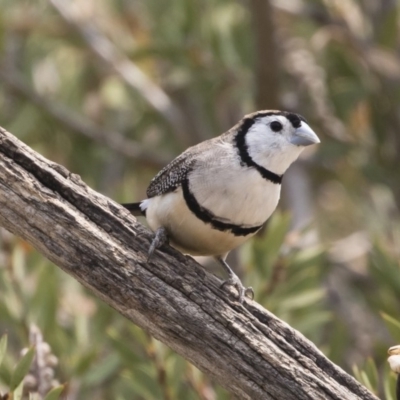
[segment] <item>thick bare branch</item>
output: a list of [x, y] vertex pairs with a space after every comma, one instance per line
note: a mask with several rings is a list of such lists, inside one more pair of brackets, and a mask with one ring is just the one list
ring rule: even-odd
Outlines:
[[369, 391], [332, 363], [307, 339], [253, 301], [240, 305], [227, 293], [219, 288], [220, 280], [206, 272], [193, 260], [167, 246], [148, 264], [146, 254], [151, 236], [127, 211], [111, 200], [88, 188], [79, 177], [70, 173], [64, 168], [43, 158], [4, 130], [0, 129], [0, 224], [10, 231], [26, 239], [48, 258], [78, 280], [116, 310], [160, 340], [217, 380], [240, 399], [282, 399], [291, 400], [320, 399], [351, 400], [357, 399], [378, 400]]

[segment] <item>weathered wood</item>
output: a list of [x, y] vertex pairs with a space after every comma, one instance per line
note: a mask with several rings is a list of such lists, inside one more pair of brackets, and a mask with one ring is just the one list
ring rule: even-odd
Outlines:
[[220, 280], [206, 272], [193, 260], [166, 246], [162, 253], [158, 251], [150, 263], [146, 264], [146, 255], [152, 234], [124, 209], [113, 201], [87, 187], [78, 176], [70, 173], [63, 167], [43, 158], [0, 127], [0, 225], [30, 242], [44, 255], [91, 290], [109, 305], [183, 356], [203, 371], [212, 376], [240, 399], [283, 399], [287, 400], [320, 399], [348, 400], [359, 399], [371, 400], [377, 398], [345, 372], [331, 362], [306, 338], [253, 301], [246, 300], [244, 305], [240, 305], [227, 293], [219, 288]]

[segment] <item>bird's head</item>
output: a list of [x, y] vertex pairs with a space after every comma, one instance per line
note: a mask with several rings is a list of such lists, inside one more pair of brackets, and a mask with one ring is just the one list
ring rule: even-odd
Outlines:
[[236, 137], [236, 141], [239, 149], [244, 146], [248, 154], [254, 162], [272, 171], [277, 174], [283, 174], [293, 161], [295, 161], [305, 147], [314, 144], [320, 143], [319, 138], [311, 128], [303, 117], [297, 114], [283, 111], [261, 111], [245, 117], [239, 129]]

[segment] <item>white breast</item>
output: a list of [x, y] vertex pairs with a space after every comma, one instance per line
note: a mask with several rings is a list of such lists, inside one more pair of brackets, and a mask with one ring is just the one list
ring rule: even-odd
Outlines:
[[[280, 186], [266, 180], [254, 169], [241, 166], [238, 161], [230, 159], [227, 167], [226, 152], [224, 157], [215, 157], [211, 160], [202, 161], [208, 165], [198, 165], [189, 175], [189, 186], [192, 193], [200, 205], [208, 210], [219, 219], [231, 224], [249, 227], [260, 226], [268, 219], [277, 206], [280, 194]], [[165, 227], [169, 233], [172, 245], [185, 253], [196, 255], [223, 255], [244, 242], [252, 235], [244, 236], [236, 236], [228, 231], [219, 231], [197, 218], [188, 208], [182, 194], [182, 189], [180, 188], [175, 191], [148, 199], [143, 204], [146, 208], [146, 217], [150, 226], [154, 231], [161, 226]], [[236, 152], [231, 156], [236, 158]]]
[[187, 207], [180, 188], [176, 191], [146, 200], [147, 204], [146, 217], [151, 229], [154, 231], [160, 227], [165, 227], [168, 232], [170, 240], [170, 244], [184, 253], [195, 255], [204, 255], [222, 256], [241, 244], [251, 236], [236, 236], [229, 232], [223, 232], [215, 229], [197, 218]]
[[189, 176], [190, 189], [199, 204], [206, 208], [218, 217], [236, 225], [256, 226], [264, 223], [270, 216], [278, 204], [281, 186], [264, 179], [257, 170], [241, 165], [235, 151], [231, 154], [227, 154], [223, 157], [205, 161], [203, 165], [191, 172]]

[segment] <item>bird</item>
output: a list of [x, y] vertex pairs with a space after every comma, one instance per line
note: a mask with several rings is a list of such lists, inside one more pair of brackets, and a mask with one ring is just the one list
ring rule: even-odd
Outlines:
[[226, 271], [228, 278], [221, 283], [222, 288], [228, 286], [236, 288], [238, 293], [237, 300], [242, 304], [245, 297], [254, 298], [254, 290], [250, 287], [246, 288], [226, 261], [228, 253], [256, 234], [263, 226], [276, 208], [280, 197], [282, 179], [289, 166], [295, 161], [306, 146], [320, 143], [319, 138], [309, 125], [304, 117], [296, 113], [276, 110], [263, 110], [246, 115], [233, 127], [221, 135], [204, 141], [187, 149], [162, 169], [151, 181], [147, 189], [147, 198], [139, 202], [121, 204], [134, 215], [144, 215], [150, 228], [155, 234], [148, 251], [149, 260], [155, 251], [167, 243], [183, 253], [195, 256], [212, 256]]

